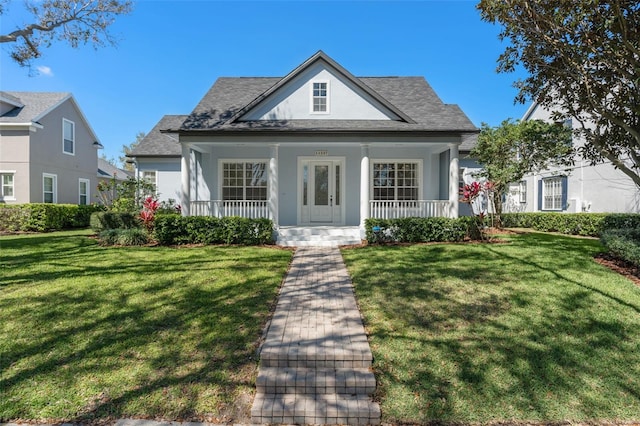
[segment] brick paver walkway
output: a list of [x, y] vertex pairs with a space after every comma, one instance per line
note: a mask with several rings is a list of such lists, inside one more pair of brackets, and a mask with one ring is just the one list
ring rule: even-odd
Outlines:
[[306, 247], [297, 249], [285, 281], [260, 354], [260, 365], [257, 383], [257, 392], [251, 412], [253, 423], [316, 424], [342, 424], [359, 425], [380, 423], [380, 410], [378, 404], [373, 402], [370, 395], [375, 391], [375, 378], [370, 370], [372, 358], [350, 279], [339, 251], [336, 247]]

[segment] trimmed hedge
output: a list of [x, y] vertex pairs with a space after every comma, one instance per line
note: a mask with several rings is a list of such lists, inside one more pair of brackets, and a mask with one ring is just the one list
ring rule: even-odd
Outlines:
[[229, 244], [250, 245], [273, 244], [273, 222], [268, 219], [252, 219], [237, 217], [225, 217], [221, 218], [197, 216], [183, 216], [171, 215], [157, 215], [154, 224], [154, 239], [162, 245], [199, 244]]
[[[469, 230], [475, 218], [471, 217], [462, 217], [454, 219], [439, 217], [430, 217], [426, 218], [408, 217], [410, 218], [388, 219], [366, 219], [365, 224], [366, 238], [369, 243], [392, 242], [453, 242], [462, 241], [469, 234]], [[380, 228], [377, 233], [373, 231], [374, 226]]]
[[632, 264], [637, 267], [640, 267], [640, 229], [636, 228], [637, 229], [610, 229], [603, 231], [600, 239], [602, 243], [607, 249], [610, 254], [614, 256], [622, 259]]
[[509, 228], [530, 228], [538, 231], [549, 232], [559, 232], [565, 234], [598, 237], [605, 227], [605, 219], [611, 215], [603, 213], [577, 213], [573, 214], [567, 213], [537, 213], [506, 213], [501, 215], [503, 226]]
[[105, 230], [120, 229], [130, 229], [141, 228], [141, 223], [137, 214], [129, 212], [96, 212], [91, 215], [90, 222], [90, 226], [95, 232], [99, 233]]
[[130, 228], [128, 229], [107, 229], [100, 232], [98, 236], [100, 241], [104, 245], [118, 245], [129, 246], [144, 245], [149, 242], [147, 231], [140, 228]]
[[5, 232], [14, 232], [18, 231], [29, 232], [44, 232], [72, 228], [84, 228], [89, 226], [91, 214], [104, 208], [99, 205], [79, 205], [63, 204], [33, 203], [27, 204], [12, 205], [0, 204], [0, 231]]

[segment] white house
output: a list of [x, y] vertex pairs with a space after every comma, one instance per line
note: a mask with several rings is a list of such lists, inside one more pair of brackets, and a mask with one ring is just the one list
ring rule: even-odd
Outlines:
[[[285, 243], [295, 234], [307, 235], [341, 230], [360, 240], [366, 218], [391, 218], [411, 216], [458, 217], [459, 154], [461, 144], [472, 139], [478, 131], [457, 105], [444, 104], [423, 77], [356, 77], [321, 51], [281, 78], [219, 78], [189, 116], [165, 116], [132, 153], [141, 175], [151, 180], [155, 176], [161, 198], [179, 197], [185, 215], [271, 217], [279, 232], [279, 243]], [[181, 164], [175, 167], [179, 155]]]
[[[516, 211], [531, 212], [550, 211], [575, 213], [582, 212], [607, 213], [640, 213], [640, 191], [631, 179], [607, 161], [594, 165], [578, 156], [574, 166], [569, 168], [550, 168], [541, 172], [527, 176], [521, 181], [511, 185], [504, 211]], [[548, 122], [552, 122], [552, 112], [533, 102], [521, 120], [542, 120]], [[573, 142], [576, 149], [584, 144], [584, 140], [574, 137]], [[566, 120], [565, 125], [571, 125], [571, 120]]]

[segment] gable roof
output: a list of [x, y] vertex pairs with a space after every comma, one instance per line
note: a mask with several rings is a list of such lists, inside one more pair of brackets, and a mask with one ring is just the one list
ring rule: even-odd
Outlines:
[[100, 142], [72, 94], [68, 92], [31, 92], [9, 91], [2, 91], [0, 94], [4, 98], [13, 102], [17, 106], [0, 116], [0, 125], [38, 124], [41, 119], [67, 100], [71, 101], [92, 137], [95, 141]]
[[98, 177], [103, 178], [114, 178], [114, 177], [118, 180], [125, 180], [129, 177], [133, 177], [133, 173], [123, 169], [118, 168], [106, 160], [102, 158], [98, 158]]
[[[477, 132], [478, 130], [457, 105], [444, 104], [423, 77], [355, 77], [321, 51], [306, 61], [283, 78], [263, 77], [253, 77], [219, 78], [184, 122], [178, 130], [184, 132], [261, 131], [334, 131], [347, 132], [351, 131], [438, 132]], [[401, 120], [345, 120], [325, 119], [321, 120], [305, 119], [281, 120], [241, 121], [238, 119], [262, 102], [306, 69], [319, 61], [323, 61], [355, 85], [398, 116]]]
[[164, 115], [161, 119], [153, 128], [140, 142], [127, 157], [180, 157], [182, 153], [180, 145], [178, 141], [178, 135], [174, 132], [164, 132], [165, 129], [175, 129], [179, 128], [187, 117], [186, 115]]

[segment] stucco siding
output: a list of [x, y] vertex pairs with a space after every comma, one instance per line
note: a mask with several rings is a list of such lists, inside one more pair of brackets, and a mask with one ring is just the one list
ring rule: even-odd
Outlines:
[[29, 189], [30, 180], [28, 159], [29, 157], [29, 130], [12, 130], [2, 129], [0, 132], [0, 138], [2, 142], [0, 144], [0, 173], [14, 172], [14, 197], [7, 197], [0, 202], [10, 204], [18, 204], [30, 202]]
[[[97, 149], [93, 146], [94, 140], [83, 119], [74, 106], [71, 100], [67, 100], [40, 120], [43, 128], [31, 134], [30, 149], [30, 202], [43, 202], [43, 173], [57, 175], [57, 203], [79, 204], [79, 179], [87, 179], [90, 183], [90, 202], [97, 201], [96, 195], [97, 181]], [[63, 152], [63, 118], [74, 123], [74, 154], [70, 155]]]
[[138, 172], [140, 176], [146, 171], [152, 171], [156, 172], [156, 189], [159, 201], [166, 201], [172, 199], [178, 202], [181, 198], [181, 177], [180, 158], [160, 159], [154, 159], [138, 158]]
[[[640, 213], [640, 191], [630, 178], [607, 161], [593, 166], [578, 155], [574, 166], [566, 168], [551, 167], [543, 172], [527, 176], [527, 203], [522, 207], [524, 211], [532, 212], [541, 210], [539, 199], [539, 180], [555, 176], [567, 176], [567, 204], [565, 212], [624, 213]], [[532, 110], [527, 119], [537, 119], [549, 122], [552, 114], [547, 110], [538, 106]], [[584, 145], [584, 140], [574, 136], [573, 141], [574, 147], [578, 148]]]

